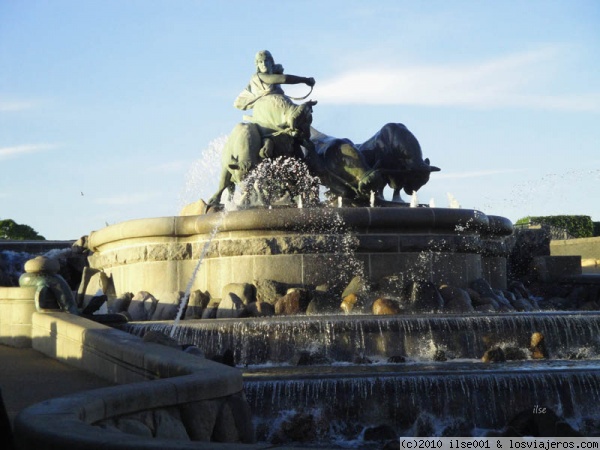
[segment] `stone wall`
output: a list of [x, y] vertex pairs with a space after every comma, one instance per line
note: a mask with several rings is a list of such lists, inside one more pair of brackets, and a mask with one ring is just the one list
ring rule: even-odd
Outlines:
[[[155, 218], [123, 222], [89, 234], [88, 247], [94, 253], [89, 257], [90, 266], [112, 275], [117, 293], [147, 291], [159, 299], [186, 289], [201, 258], [202, 262], [193, 280], [192, 288], [210, 292], [213, 297], [219, 297], [223, 287], [230, 283], [252, 283], [256, 280], [269, 279], [284, 283], [307, 285], [344, 285], [357, 274], [356, 263], [363, 263], [365, 276], [375, 281], [383, 277], [400, 273], [413, 273], [436, 284], [448, 284], [465, 288], [476, 279], [487, 277], [493, 287], [506, 288], [506, 270], [500, 266], [510, 251], [504, 238], [512, 233], [512, 224], [502, 217], [486, 216], [479, 211], [437, 208], [339, 208], [287, 209], [233, 211], [221, 220], [218, 215]], [[490, 261], [482, 262], [482, 257], [491, 257]]]
[[[21, 412], [15, 421], [15, 436], [20, 449], [87, 449], [100, 447], [108, 449], [189, 448], [232, 448], [231, 443], [251, 443], [254, 439], [250, 413], [242, 389], [242, 376], [239, 370], [165, 346], [144, 342], [139, 337], [66, 313], [36, 313], [32, 317], [32, 344], [34, 349], [65, 363], [93, 373], [107, 380], [121, 385], [81, 393], [40, 403]], [[263, 448], [252, 445], [246, 448]]]
[[581, 256], [584, 272], [593, 273], [600, 273], [600, 237], [593, 237], [591, 238], [584, 238], [564, 240], [555, 240], [551, 241], [550, 246], [551, 254], [554, 256], [568, 256], [577, 255]]
[[43, 240], [12, 240], [0, 239], [0, 250], [8, 250], [18, 252], [25, 252], [34, 254], [43, 253], [55, 249], [63, 249], [70, 248], [75, 241], [65, 241]]
[[35, 287], [22, 288], [16, 287], [0, 287], [0, 344], [6, 345], [14, 347], [27, 348], [32, 346], [32, 315], [35, 311], [34, 295], [36, 291]]

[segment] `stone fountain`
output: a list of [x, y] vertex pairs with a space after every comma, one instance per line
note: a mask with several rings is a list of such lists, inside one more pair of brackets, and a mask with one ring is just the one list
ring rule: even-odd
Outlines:
[[[234, 128], [225, 146], [218, 190], [198, 214], [127, 221], [91, 233], [87, 239], [91, 267], [104, 273], [114, 285], [114, 296], [145, 291], [160, 302], [185, 303], [175, 330], [172, 320], [129, 323], [128, 332], [142, 335], [151, 330], [170, 334], [183, 344], [194, 344], [208, 356], [229, 352], [244, 373], [246, 395], [252, 407], [259, 438], [271, 442], [301, 441], [362, 446], [370, 439], [393, 439], [401, 435], [474, 435], [500, 429], [540, 405], [555, 414], [555, 422], [567, 418], [569, 431], [597, 418], [600, 382], [596, 364], [600, 318], [597, 313], [541, 312], [537, 301], [523, 286], [508, 279], [507, 258], [511, 250], [512, 223], [505, 218], [469, 209], [412, 207], [402, 201], [400, 191], [411, 195], [428, 181], [430, 174], [439, 170], [423, 157], [418, 141], [403, 124], [388, 124], [364, 144], [328, 136], [311, 127], [314, 100], [297, 106], [280, 85], [304, 83], [312, 88], [315, 79], [285, 74], [267, 51], [256, 54], [257, 71], [234, 105], [254, 112]], [[297, 160], [291, 173], [268, 176], [264, 165], [284, 164]], [[220, 202], [225, 194], [228, 203], [236, 189], [240, 193], [237, 209], [229, 212]], [[314, 179], [326, 187], [329, 197], [320, 200]], [[532, 335], [547, 337], [545, 345], [530, 342]], [[386, 184], [394, 191], [392, 202], [383, 197]], [[309, 179], [308, 189], [296, 182]]]

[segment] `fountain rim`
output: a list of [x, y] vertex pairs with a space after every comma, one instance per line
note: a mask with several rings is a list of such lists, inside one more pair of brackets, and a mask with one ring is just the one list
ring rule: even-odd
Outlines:
[[504, 217], [489, 215], [473, 209], [391, 207], [387, 208], [356, 207], [332, 208], [328, 207], [300, 208], [251, 209], [191, 216], [177, 216], [137, 219], [121, 222], [90, 233], [88, 237], [88, 248], [95, 251], [104, 244], [126, 239], [156, 237], [187, 237], [195, 235], [209, 234], [217, 227], [222, 232], [257, 230], [270, 231], [290, 231], [297, 232], [310, 229], [311, 224], [318, 224], [326, 213], [335, 214], [340, 217], [345, 225], [352, 230], [382, 230], [394, 232], [421, 231], [425, 233], [461, 233], [468, 234], [479, 233], [488, 237], [499, 237], [511, 235], [514, 229], [511, 221]]
[[[398, 314], [383, 315], [363, 314], [342, 314], [298, 315], [230, 318], [196, 319], [187, 319], [181, 324], [190, 323], [213, 323], [221, 325], [225, 323], [234, 323], [238, 324], [264, 322], [288, 322], [300, 319], [309, 322], [325, 322], [329, 321], [333, 322], [342, 321], [373, 320], [384, 321], [411, 320], [462, 319], [466, 320], [477, 318], [484, 320], [492, 320], [506, 318], [513, 318], [527, 320], [549, 317], [554, 318], [570, 317], [577, 318], [596, 317], [600, 319], [600, 311], [541, 310], [541, 311], [508, 312], [496, 313], [450, 313], [442, 314], [438, 313]], [[136, 325], [166, 323], [172, 322], [172, 320], [156, 320], [154, 321], [131, 321], [127, 324]]]
[[[439, 363], [409, 363], [362, 365], [353, 364], [345, 365], [335, 365], [336, 371], [322, 373], [318, 371], [323, 367], [332, 367], [319, 365], [297, 366], [284, 366], [283, 371], [275, 373], [283, 367], [267, 367], [247, 368], [243, 370], [244, 383], [283, 382], [317, 380], [334, 380], [338, 382], [342, 382], [358, 378], [378, 380], [393, 378], [407, 378], [416, 376], [424, 378], [434, 378], [459, 379], [469, 376], [475, 376], [480, 379], [492, 377], [523, 376], [537, 376], [552, 375], [558, 373], [566, 375], [586, 374], [591, 370], [597, 370], [597, 364], [587, 361], [570, 361], [570, 368], [564, 365], [553, 367], [556, 361], [552, 360], [550, 364], [542, 364], [536, 360], [521, 360], [491, 364], [478, 361], [444, 361], [443, 365]], [[365, 375], [366, 368], [375, 369], [369, 375]]]

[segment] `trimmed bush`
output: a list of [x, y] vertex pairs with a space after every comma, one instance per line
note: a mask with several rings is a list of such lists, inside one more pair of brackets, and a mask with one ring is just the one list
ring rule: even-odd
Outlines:
[[520, 219], [516, 223], [517, 225], [528, 224], [528, 223], [532, 224], [547, 225], [559, 229], [566, 230], [568, 234], [575, 238], [591, 237], [596, 235], [597, 228], [592, 221], [590, 216], [578, 215], [558, 215], [556, 216], [530, 216]]

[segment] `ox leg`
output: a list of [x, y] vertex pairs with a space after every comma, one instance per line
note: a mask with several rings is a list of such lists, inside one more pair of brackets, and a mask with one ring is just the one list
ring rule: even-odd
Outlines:
[[259, 151], [259, 156], [261, 159], [270, 158], [274, 157], [275, 151], [275, 145], [272, 139], [270, 138], [264, 138], [263, 141], [263, 145], [261, 149]]
[[218, 191], [212, 196], [208, 203], [210, 205], [214, 206], [219, 205], [222, 194], [225, 190], [225, 189], [229, 188], [230, 194], [234, 188], [234, 186], [231, 180], [231, 173], [227, 169], [223, 169], [220, 179]]
[[393, 191], [392, 202], [402, 203], [406, 203], [401, 197], [402, 182], [398, 182], [398, 180], [394, 179], [388, 178], [388, 184]]
[[400, 194], [401, 188], [393, 188], [393, 195], [392, 200], [393, 202], [402, 203], [407, 203], [402, 199]]
[[232, 203], [233, 199], [235, 191], [235, 185], [236, 184], [232, 183], [227, 187], [228, 193], [228, 201]]

